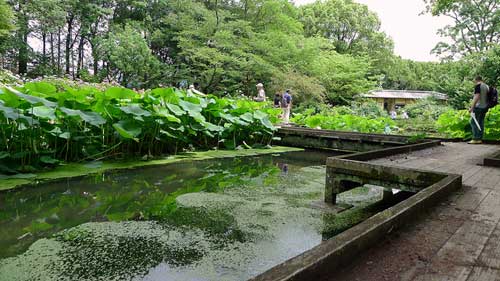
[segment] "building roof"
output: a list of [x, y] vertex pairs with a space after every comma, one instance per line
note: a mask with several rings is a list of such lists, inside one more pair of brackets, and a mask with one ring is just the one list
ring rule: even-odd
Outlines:
[[430, 91], [422, 91], [400, 90], [374, 90], [362, 95], [362, 97], [373, 98], [401, 99], [423, 99], [433, 97], [439, 100], [446, 100], [448, 99], [447, 95], [442, 93]]

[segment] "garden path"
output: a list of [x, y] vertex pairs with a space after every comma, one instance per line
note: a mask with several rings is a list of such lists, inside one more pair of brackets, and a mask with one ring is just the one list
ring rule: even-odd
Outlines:
[[381, 164], [453, 173], [463, 175], [463, 188], [455, 192], [439, 205], [431, 209], [418, 220], [387, 236], [387, 238], [361, 256], [349, 266], [334, 276], [325, 276], [324, 280], [349, 281], [361, 280], [365, 281], [392, 280], [415, 281], [500, 281], [500, 168], [480, 166], [483, 158], [499, 150], [500, 146], [488, 145], [480, 145], [474, 146], [463, 143], [445, 143], [441, 146], [406, 154], [397, 155], [371, 161]]

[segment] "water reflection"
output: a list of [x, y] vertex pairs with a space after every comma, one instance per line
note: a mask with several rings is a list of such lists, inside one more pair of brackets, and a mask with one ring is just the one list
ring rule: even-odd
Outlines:
[[[0, 281], [31, 280], [166, 280], [246, 280], [285, 260], [320, 244], [326, 233], [335, 233], [344, 227], [333, 214], [326, 214], [323, 210], [311, 207], [312, 202], [323, 200], [325, 169], [322, 165], [328, 155], [310, 151], [303, 152], [177, 164], [151, 168], [109, 173], [51, 183], [0, 194], [0, 259]], [[366, 203], [379, 194], [366, 190], [344, 194], [344, 202], [355, 205]]]

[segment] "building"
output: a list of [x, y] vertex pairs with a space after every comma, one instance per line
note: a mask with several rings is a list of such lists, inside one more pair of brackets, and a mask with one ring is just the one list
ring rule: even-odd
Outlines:
[[440, 101], [446, 102], [448, 98], [447, 95], [441, 93], [430, 91], [423, 91], [401, 90], [375, 90], [362, 95], [362, 97], [372, 99], [378, 103], [382, 107], [386, 110], [389, 111], [401, 108], [416, 101], [420, 99], [433, 98]]

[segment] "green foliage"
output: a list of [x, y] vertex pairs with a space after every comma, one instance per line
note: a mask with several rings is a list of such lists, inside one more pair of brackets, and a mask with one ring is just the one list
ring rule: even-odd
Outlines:
[[271, 89], [271, 93], [278, 93], [283, 94], [286, 89], [292, 90], [293, 100], [294, 104], [301, 104], [304, 106], [308, 106], [316, 104], [320, 104], [325, 102], [325, 94], [326, 90], [319, 80], [316, 78], [307, 76], [303, 74], [294, 71], [290, 71], [285, 73], [276, 75], [273, 79], [270, 89]]
[[300, 8], [301, 16], [301, 20], [304, 26], [306, 36], [322, 36], [332, 42], [337, 52], [342, 53], [358, 54], [372, 51], [379, 48], [392, 48], [392, 44], [378, 44], [378, 39], [383, 41], [387, 38], [380, 30], [381, 23], [376, 14], [368, 10], [367, 6], [356, 3], [350, 0], [328, 0], [326, 1], [318, 1], [311, 4], [305, 5]]
[[437, 121], [438, 131], [446, 134], [453, 138], [467, 138], [471, 136], [470, 123], [470, 113], [466, 110], [462, 110], [458, 111], [454, 110], [449, 110], [441, 115]]
[[11, 8], [6, 2], [5, 0], [0, 0], [0, 45], [2, 45], [2, 43], [5, 37], [7, 37], [14, 28], [14, 23], [13, 25], [14, 17]]
[[188, 147], [212, 148], [219, 147], [234, 148], [241, 144], [250, 145], [265, 145], [270, 142], [275, 129], [271, 123], [277, 121], [279, 110], [265, 108], [265, 104], [244, 100], [233, 100], [222, 98], [193, 96], [172, 88], [161, 88], [149, 90], [142, 94], [124, 88], [114, 87], [103, 89], [88, 87], [77, 89], [66, 87], [62, 90], [47, 82], [28, 83], [16, 89], [8, 86], [0, 89], [0, 151], [3, 155], [0, 164], [0, 171], [6, 173], [27, 172], [39, 167], [49, 166], [64, 161], [76, 161], [84, 159], [100, 159], [108, 157], [126, 156], [159, 155], [166, 153], [174, 153]]
[[391, 119], [383, 117], [371, 118], [349, 114], [340, 114], [326, 115], [318, 114], [304, 117], [306, 116], [300, 115], [293, 117], [291, 121], [297, 123], [300, 125], [304, 125], [311, 128], [346, 131], [351, 131], [365, 133], [390, 133], [395, 126], [395, 123]]
[[498, 0], [466, 1], [444, 0], [426, 0], [428, 11], [437, 16], [445, 15], [451, 18], [455, 24], [450, 24], [439, 30], [441, 36], [450, 38], [452, 42], [440, 42], [434, 49], [435, 53], [452, 57], [456, 55], [463, 56], [486, 51], [500, 42], [500, 9], [498, 9]]
[[483, 78], [488, 85], [498, 86], [500, 81], [500, 45], [495, 45], [488, 51], [482, 56], [481, 64], [477, 68], [476, 73], [480, 73]]
[[[440, 116], [437, 122], [438, 127], [440, 131], [445, 133], [455, 138], [462, 138], [467, 139], [471, 137], [470, 115], [467, 110], [455, 111], [451, 110], [451, 111], [446, 112]], [[500, 140], [500, 107], [496, 106], [488, 111], [485, 120], [485, 126], [484, 139], [489, 140]]]
[[370, 62], [368, 58], [362, 57], [355, 57], [348, 55], [342, 55], [332, 52], [324, 52], [310, 65], [310, 72], [320, 80], [325, 87], [327, 99], [331, 104], [338, 105], [336, 104], [344, 105], [353, 100], [356, 95], [364, 93], [376, 87], [376, 78], [370, 75]]
[[443, 103], [432, 98], [422, 99], [414, 103], [405, 106], [404, 109], [408, 114], [410, 118], [418, 118], [426, 120], [432, 120], [434, 121], [438, 119], [441, 114], [450, 110], [451, 108]]
[[101, 51], [102, 49], [102, 57], [106, 58], [112, 68], [116, 72], [107, 75], [116, 76], [121, 76], [122, 84], [139, 88], [143, 88], [151, 85], [151, 83], [159, 74], [160, 69], [159, 62], [151, 52], [146, 42], [139, 31], [128, 25], [124, 28], [117, 28], [114, 32], [110, 33], [108, 38], [102, 42]]

